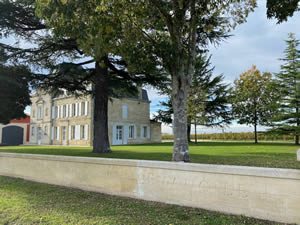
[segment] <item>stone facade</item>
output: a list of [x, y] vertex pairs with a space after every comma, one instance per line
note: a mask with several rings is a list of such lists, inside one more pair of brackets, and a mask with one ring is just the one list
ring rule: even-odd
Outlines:
[[[77, 97], [64, 95], [57, 97], [51, 97], [51, 95], [39, 91], [32, 96], [31, 116], [30, 129], [30, 144], [55, 145], [63, 145], [92, 146], [93, 142], [93, 115], [94, 107], [92, 96]], [[161, 124], [150, 121], [150, 103], [145, 90], [140, 90], [138, 98], [113, 98], [109, 101], [108, 110], [108, 128], [110, 142], [112, 145], [133, 144], [156, 142], [161, 142]]]

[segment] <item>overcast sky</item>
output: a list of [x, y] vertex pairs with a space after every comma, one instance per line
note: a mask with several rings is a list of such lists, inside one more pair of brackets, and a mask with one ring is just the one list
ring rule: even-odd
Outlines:
[[[210, 54], [212, 54], [212, 65], [215, 66], [215, 74], [224, 74], [226, 83], [231, 83], [242, 73], [250, 69], [254, 63], [261, 72], [278, 72], [280, 68], [280, 62], [278, 59], [283, 57], [283, 52], [286, 47], [285, 41], [287, 38], [290, 32], [295, 33], [297, 39], [300, 39], [300, 13], [297, 13], [291, 18], [288, 21], [278, 25], [275, 20], [268, 20], [266, 17], [266, 0], [258, 0], [258, 6], [253, 13], [250, 14], [247, 22], [237, 27], [232, 33], [233, 36], [228, 39], [219, 46], [215, 47], [211, 45], [210, 50]], [[149, 95], [151, 102], [151, 112], [153, 113], [159, 109], [158, 102], [166, 98], [162, 96], [158, 96], [154, 90], [149, 90]], [[234, 123], [230, 127], [225, 129], [226, 132], [233, 131], [231, 132], [252, 131], [253, 128]], [[222, 132], [222, 129], [208, 129], [203, 127], [198, 129], [198, 132], [204, 133], [217, 132]], [[171, 133], [171, 128], [163, 125], [163, 132], [167, 133]], [[259, 130], [265, 130], [261, 126]]]

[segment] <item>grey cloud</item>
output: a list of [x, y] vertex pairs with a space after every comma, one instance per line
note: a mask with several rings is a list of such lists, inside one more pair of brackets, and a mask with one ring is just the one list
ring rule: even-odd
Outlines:
[[280, 63], [279, 58], [283, 57], [283, 51], [285, 48], [285, 44], [284, 40], [287, 39], [287, 34], [291, 32], [295, 33], [298, 38], [300, 38], [300, 33], [298, 27], [300, 27], [300, 13], [297, 14], [287, 22], [277, 25], [275, 20], [267, 20], [266, 15], [265, 0], [258, 2], [258, 7], [254, 13], [250, 14], [247, 23], [241, 25], [231, 34], [235, 35], [222, 43], [217, 48], [213, 47], [210, 48], [210, 52], [213, 56], [211, 61], [216, 68], [216, 74], [223, 73], [227, 81], [231, 82], [243, 72], [247, 70], [254, 64], [262, 71], [274, 72], [278, 72], [280, 68]]

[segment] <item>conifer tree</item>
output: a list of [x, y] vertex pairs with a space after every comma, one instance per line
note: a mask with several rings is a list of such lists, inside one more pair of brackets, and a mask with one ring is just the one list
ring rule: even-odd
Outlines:
[[26, 118], [24, 111], [27, 106], [31, 104], [30, 97], [29, 83], [32, 81], [32, 74], [28, 68], [24, 66], [20, 66], [6, 65], [5, 57], [4, 52], [0, 51], [0, 103], [2, 107], [0, 107], [0, 123], [5, 124], [9, 123], [9, 121], [13, 119]]
[[[195, 63], [195, 71], [192, 77], [192, 83], [189, 92], [187, 103], [187, 132], [188, 140], [191, 141], [190, 135], [192, 122], [195, 126], [200, 125], [208, 127], [222, 127], [231, 123], [231, 113], [229, 107], [229, 102], [228, 95], [229, 89], [228, 85], [223, 82], [224, 78], [223, 75], [213, 76], [214, 67], [211, 66], [211, 55], [209, 58], [204, 54], [199, 54]], [[167, 102], [161, 102], [161, 104], [165, 109], [158, 111], [158, 115], [155, 116], [155, 119], [166, 124], [171, 124], [173, 111], [171, 98], [169, 89], [171, 88], [166, 85], [161, 93], [166, 94], [170, 97]]]
[[300, 52], [299, 47], [300, 41], [296, 39], [294, 34], [290, 33], [288, 36], [288, 40], [286, 40], [287, 47], [284, 52], [284, 57], [280, 60], [284, 62], [281, 66], [281, 71], [276, 74], [276, 83], [277, 87], [280, 91], [281, 98], [279, 104], [279, 112], [273, 120], [273, 129], [270, 130], [281, 134], [290, 134], [295, 136], [295, 144], [299, 145], [300, 127]]
[[[107, 110], [109, 97], [123, 97], [128, 94], [132, 95], [137, 93], [136, 86], [146, 84], [155, 84], [159, 79], [154, 75], [157, 71], [154, 63], [141, 63], [137, 60], [148, 58], [139, 56], [133, 59], [121, 57], [119, 52], [111, 52], [109, 47], [122, 39], [122, 29], [118, 30], [119, 37], [113, 41], [112, 21], [107, 17], [102, 27], [97, 26], [98, 20], [95, 15], [103, 13], [97, 9], [97, 2], [77, 1], [55, 1], [65, 18], [65, 26], [55, 31], [48, 25], [49, 20], [39, 18], [36, 14], [38, 9], [36, 0], [2, 0], [0, 4], [0, 50], [6, 54], [9, 62], [18, 65], [28, 65], [34, 69], [37, 87], [53, 92], [58, 92], [63, 88], [70, 94], [83, 95], [92, 94], [94, 98], [94, 127], [93, 152], [98, 153], [111, 152], [108, 134], [108, 117]], [[51, 5], [47, 5], [44, 12], [57, 22], [63, 18], [58, 16], [59, 11], [52, 11]], [[133, 43], [136, 49], [132, 51], [138, 52], [140, 47]], [[83, 27], [74, 26], [77, 18], [78, 25]], [[91, 17], [95, 23], [91, 24]], [[44, 74], [37, 74], [40, 70]], [[97, 54], [104, 51], [106, 54]]]

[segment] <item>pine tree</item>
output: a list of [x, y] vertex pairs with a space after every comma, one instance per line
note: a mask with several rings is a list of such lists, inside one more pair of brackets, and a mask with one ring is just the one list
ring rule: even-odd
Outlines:
[[286, 41], [287, 47], [284, 52], [284, 58], [279, 59], [284, 62], [281, 66], [281, 71], [276, 74], [276, 80], [277, 87], [280, 91], [281, 97], [279, 105], [279, 111], [277, 115], [273, 120], [273, 129], [270, 131], [276, 132], [282, 134], [290, 134], [295, 136], [295, 144], [299, 145], [300, 127], [300, 50], [297, 49], [300, 43], [296, 38], [294, 34], [291, 33], [287, 36], [290, 37]]

